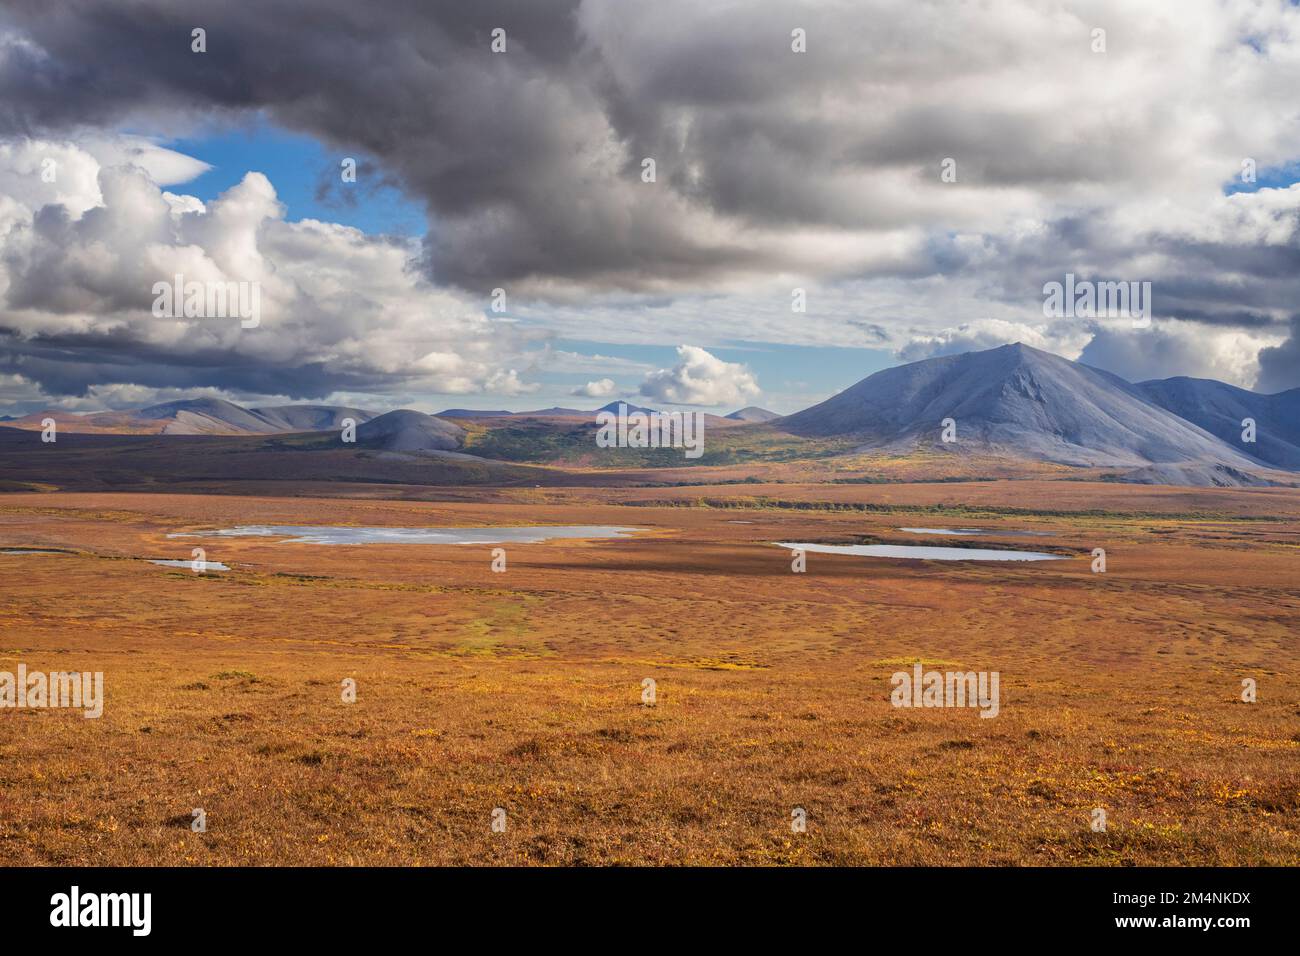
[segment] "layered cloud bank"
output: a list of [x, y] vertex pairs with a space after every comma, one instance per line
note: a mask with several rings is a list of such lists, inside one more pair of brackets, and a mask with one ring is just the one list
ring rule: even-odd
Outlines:
[[[1300, 85], [1300, 10], [1288, 2], [919, 4], [905, 0], [632, 5], [606, 0], [378, 4], [320, 0], [306, 19], [297, 0], [268, 0], [253, 7], [182, 0], [105, 1], [76, 7], [15, 1], [0, 18], [0, 215], [5, 373], [59, 395], [126, 387], [211, 387], [296, 397], [491, 391], [504, 396], [531, 387], [535, 356], [521, 324], [586, 341], [632, 343], [755, 341], [894, 349], [904, 360], [1019, 340], [1140, 378], [1186, 372], [1274, 390], [1300, 385], [1300, 194], [1294, 92]], [[195, 174], [194, 160], [116, 134], [127, 128], [161, 133], [254, 115], [362, 158], [361, 174], [388, 176], [427, 210], [431, 230], [419, 244], [321, 222], [285, 222], [272, 185], [256, 173], [208, 208], [166, 188]], [[147, 313], [149, 283], [179, 266], [214, 279], [261, 280], [267, 317], [254, 337], [210, 322], [157, 322]], [[1114, 317], [1045, 318], [1042, 285], [1066, 274], [1153, 283], [1153, 323], [1142, 330]], [[717, 370], [689, 356], [646, 382], [641, 394], [667, 401], [752, 398], [752, 382]], [[490, 322], [482, 307], [494, 288], [508, 290], [516, 323]], [[41, 160], [60, 162], [57, 184], [40, 182]], [[595, 369], [587, 394], [603, 392], [607, 369]], [[193, 28], [205, 29], [206, 52], [192, 51]], [[791, 310], [792, 290], [805, 291], [806, 311]]]
[[[392, 391], [466, 393], [488, 390], [508, 395], [527, 389], [509, 363], [518, 353], [517, 333], [487, 320], [481, 304], [430, 283], [414, 266], [417, 244], [318, 221], [285, 222], [271, 182], [255, 171], [210, 204], [163, 190], [147, 169], [182, 164], [164, 153], [154, 164], [103, 166], [76, 144], [29, 140], [0, 148], [0, 179], [21, 184], [23, 196], [6, 196], [0, 206], [0, 233], [5, 236], [0, 272], [0, 292], [5, 298], [3, 371], [38, 386], [48, 395], [84, 395], [96, 387], [128, 383], [154, 389], [206, 387], [308, 400], [342, 392]], [[235, 318], [155, 316], [155, 284], [178, 275], [199, 283], [249, 282], [258, 284], [262, 319], [252, 331]], [[45, 184], [34, 171], [51, 156], [56, 163], [53, 181]]]

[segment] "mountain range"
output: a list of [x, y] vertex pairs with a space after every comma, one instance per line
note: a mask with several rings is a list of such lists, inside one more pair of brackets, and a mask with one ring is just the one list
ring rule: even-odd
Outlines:
[[87, 413], [71, 413], [57, 409], [48, 409], [12, 419], [10, 423], [13, 427], [41, 428], [44, 418], [54, 418], [62, 430], [75, 433], [106, 433], [192, 435], [246, 435], [320, 431], [339, 428], [345, 418], [352, 418], [359, 424], [376, 417], [379, 413], [342, 406], [306, 404], [248, 408], [221, 399], [200, 398], [168, 402], [134, 410]]
[[[358, 426], [380, 416], [379, 412], [345, 406], [307, 404], [248, 408], [226, 400], [207, 397], [172, 401], [133, 410], [81, 413], [51, 408], [14, 418], [0, 419], [18, 428], [40, 429], [45, 418], [53, 417], [65, 432], [87, 434], [102, 433], [188, 435], [263, 435], [336, 430], [350, 417]], [[560, 407], [518, 412], [451, 408], [426, 417], [463, 420], [513, 418], [574, 419], [593, 421], [600, 412], [615, 412], [621, 403], [631, 412], [654, 412], [651, 408], [624, 401], [614, 401], [592, 411]], [[729, 426], [744, 422], [774, 419], [776, 414], [749, 406], [725, 417], [706, 415], [707, 424]]]
[[[1260, 471], [1300, 471], [1300, 388], [1267, 396], [1211, 380], [1180, 377], [1132, 384], [1114, 374], [1016, 343], [978, 352], [932, 358], [881, 370], [819, 404], [783, 417], [753, 406], [706, 420], [707, 425], [814, 439], [832, 439], [855, 452], [974, 454], [1074, 466], [1120, 469], [1119, 478], [1130, 481], [1200, 485], [1270, 484]], [[247, 408], [221, 399], [204, 398], [163, 403], [135, 410], [72, 415], [58, 410], [39, 412], [5, 423], [0, 429], [40, 429], [43, 418], [52, 417], [69, 433], [239, 436], [338, 431], [346, 418], [357, 423], [357, 448], [402, 453], [454, 454], [466, 445], [467, 427], [508, 428], [527, 456], [528, 442], [560, 434], [580, 444], [599, 411], [617, 410], [617, 401], [592, 411], [558, 408], [521, 412], [448, 409], [436, 416], [404, 408], [384, 413], [334, 405], [293, 405]], [[1247, 441], [1244, 420], [1254, 421], [1255, 441]], [[628, 403], [629, 410], [653, 411]]]

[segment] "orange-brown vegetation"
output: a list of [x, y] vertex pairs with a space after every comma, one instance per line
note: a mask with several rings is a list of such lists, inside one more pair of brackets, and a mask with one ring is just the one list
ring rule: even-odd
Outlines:
[[[1300, 863], [1300, 498], [1296, 489], [1215, 490], [1025, 481], [920, 485], [789, 485], [600, 489], [423, 489], [427, 501], [134, 494], [14, 493], [0, 496], [0, 548], [41, 548], [65, 553], [0, 555], [0, 669], [103, 670], [107, 705], [98, 721], [65, 710], [0, 710], [0, 864], [1192, 864]], [[375, 545], [331, 547], [254, 538], [168, 539], [167, 533], [251, 523], [381, 525], [619, 524], [645, 529], [633, 538], [506, 545], [508, 570], [492, 572], [490, 546]], [[1038, 564], [939, 563], [809, 554], [807, 574], [794, 574], [779, 541], [919, 543], [907, 525], [983, 527], [1000, 533], [964, 543], [1055, 551], [1070, 559]], [[889, 675], [919, 660], [940, 668], [1001, 672], [1001, 714], [991, 720], [972, 710], [891, 708]], [[144, 558], [188, 558], [196, 543], [234, 570], [202, 574], [151, 565]], [[1092, 548], [1107, 549], [1107, 573], [1091, 573]], [[207, 833], [191, 832], [191, 809], [206, 810]], [[1241, 701], [1242, 679], [1258, 681], [1258, 702]], [[807, 810], [807, 833], [791, 832], [793, 808]], [[643, 678], [656, 680], [656, 706], [642, 704]], [[1108, 812], [1106, 833], [1089, 828], [1095, 807]], [[341, 701], [343, 679], [356, 679], [357, 702]], [[507, 832], [490, 829], [495, 807], [507, 810]], [[334, 485], [333, 494], [400, 493]], [[1051, 531], [1053, 537], [1006, 537], [1010, 530]]]

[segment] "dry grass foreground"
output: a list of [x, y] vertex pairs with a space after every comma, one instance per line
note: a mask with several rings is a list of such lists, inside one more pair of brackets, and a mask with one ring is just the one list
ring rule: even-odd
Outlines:
[[[13, 494], [0, 497], [0, 547], [62, 548], [67, 554], [0, 555], [0, 669], [103, 670], [107, 703], [99, 721], [61, 710], [0, 710], [0, 864], [1295, 864], [1300, 861], [1299, 493], [1162, 489], [1042, 482], [993, 482], [970, 486], [783, 487], [787, 504], [826, 502], [875, 510], [758, 507], [759, 497], [700, 508], [696, 491], [483, 492], [488, 501], [420, 502], [127, 494]], [[492, 573], [488, 546], [315, 546], [254, 539], [207, 540], [208, 557], [235, 570], [202, 575], [151, 565], [143, 557], [188, 558], [192, 541], [167, 539], [168, 531], [251, 523], [422, 525], [613, 523], [647, 529], [635, 539], [508, 546], [508, 571]], [[918, 524], [1054, 531], [1056, 538], [993, 537], [975, 542], [1062, 551], [1070, 560], [1040, 564], [950, 564], [811, 554], [803, 575], [773, 540], [918, 540], [895, 529]], [[890, 707], [889, 675], [915, 661], [1002, 673], [1001, 714]], [[1108, 573], [1090, 573], [1091, 548], [1107, 548]], [[644, 677], [657, 681], [657, 706], [641, 704]], [[1258, 703], [1239, 699], [1245, 677], [1258, 680]], [[924, 515], [912, 509], [965, 502], [968, 509]], [[792, 809], [807, 810], [807, 833], [791, 832]], [[207, 833], [191, 832], [191, 809], [206, 811]], [[357, 680], [357, 702], [341, 701], [343, 679]], [[1109, 815], [1105, 833], [1089, 827], [1095, 807]], [[506, 832], [492, 832], [495, 807], [507, 811]], [[997, 506], [1063, 513], [998, 515]]]

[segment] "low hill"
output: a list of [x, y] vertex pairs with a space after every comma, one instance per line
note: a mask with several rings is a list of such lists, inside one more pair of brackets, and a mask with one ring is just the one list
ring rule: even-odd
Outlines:
[[362, 447], [402, 452], [451, 451], [459, 448], [463, 444], [466, 432], [461, 427], [437, 417], [413, 410], [400, 409], [386, 413], [358, 426], [356, 433], [357, 444]]

